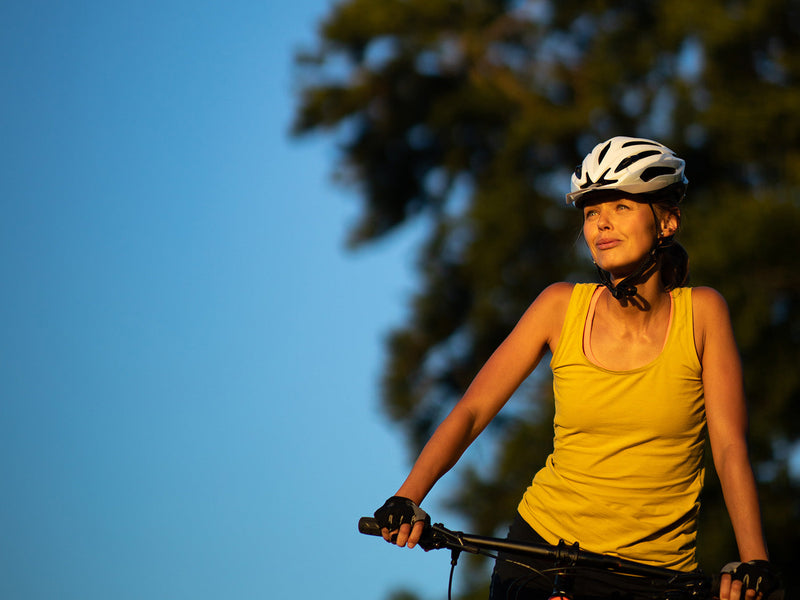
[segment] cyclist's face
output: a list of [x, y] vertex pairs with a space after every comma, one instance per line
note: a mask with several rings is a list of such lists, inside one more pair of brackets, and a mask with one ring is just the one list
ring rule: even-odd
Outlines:
[[623, 197], [621, 198], [589, 203], [583, 208], [584, 217], [583, 234], [593, 258], [599, 267], [608, 272], [615, 278], [622, 278], [636, 269], [653, 246], [656, 234], [653, 213], [649, 205]]

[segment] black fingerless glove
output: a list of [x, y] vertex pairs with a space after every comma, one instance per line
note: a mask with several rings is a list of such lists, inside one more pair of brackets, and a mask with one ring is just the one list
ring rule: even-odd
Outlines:
[[430, 525], [430, 518], [428, 514], [420, 508], [410, 499], [398, 496], [393, 496], [386, 501], [374, 514], [376, 520], [381, 528], [386, 528], [392, 531], [396, 530], [403, 524], [408, 523], [412, 525], [419, 521], [424, 521], [426, 525]]
[[757, 593], [762, 593], [765, 599], [773, 592], [781, 588], [780, 574], [767, 560], [754, 560], [745, 563], [735, 562], [729, 563], [722, 568], [721, 574], [730, 574], [733, 579], [741, 581], [744, 589], [751, 589]]

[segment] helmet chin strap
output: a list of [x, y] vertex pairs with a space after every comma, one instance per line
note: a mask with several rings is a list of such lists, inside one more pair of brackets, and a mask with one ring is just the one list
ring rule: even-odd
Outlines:
[[[637, 269], [618, 283], [614, 285], [611, 279], [610, 273], [604, 270], [595, 262], [595, 266], [598, 272], [601, 283], [608, 288], [614, 298], [621, 301], [630, 299], [636, 296], [638, 290], [634, 284], [656, 263], [659, 252], [673, 242], [673, 236], [663, 237], [657, 234], [656, 240], [645, 258]], [[652, 204], [649, 204], [656, 224], [656, 230], [658, 233], [659, 227], [658, 218]]]
[[614, 298], [618, 300], [627, 300], [636, 296], [638, 291], [636, 286], [634, 285], [648, 269], [656, 263], [659, 245], [655, 244], [636, 271], [626, 277], [616, 285], [614, 285], [608, 272], [604, 270], [595, 263], [601, 282], [604, 285], [608, 288]]

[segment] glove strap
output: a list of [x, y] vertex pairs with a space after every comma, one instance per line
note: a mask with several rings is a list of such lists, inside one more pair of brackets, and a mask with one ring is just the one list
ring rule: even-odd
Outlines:
[[386, 501], [382, 507], [375, 511], [374, 515], [380, 526], [389, 529], [390, 531], [398, 529], [402, 524], [408, 523], [412, 525], [418, 521], [422, 521], [429, 525], [430, 519], [429, 515], [411, 500], [407, 498], [399, 496], [393, 496]]
[[733, 579], [741, 581], [744, 588], [753, 590], [757, 593], [761, 592], [767, 595], [780, 587], [780, 576], [768, 561], [764, 560], [755, 560], [744, 563], [738, 562], [732, 562], [725, 565], [721, 570], [721, 574], [730, 574]]

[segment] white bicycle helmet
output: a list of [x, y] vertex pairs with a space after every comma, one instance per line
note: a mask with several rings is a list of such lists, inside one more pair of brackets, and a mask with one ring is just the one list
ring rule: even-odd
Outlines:
[[684, 174], [685, 162], [663, 144], [649, 139], [618, 136], [599, 144], [590, 152], [576, 169], [571, 179], [571, 192], [565, 196], [568, 204], [576, 204], [584, 194], [604, 190], [611, 190], [635, 194], [642, 194], [657, 191], [675, 184], [681, 184], [685, 186], [688, 182]]

